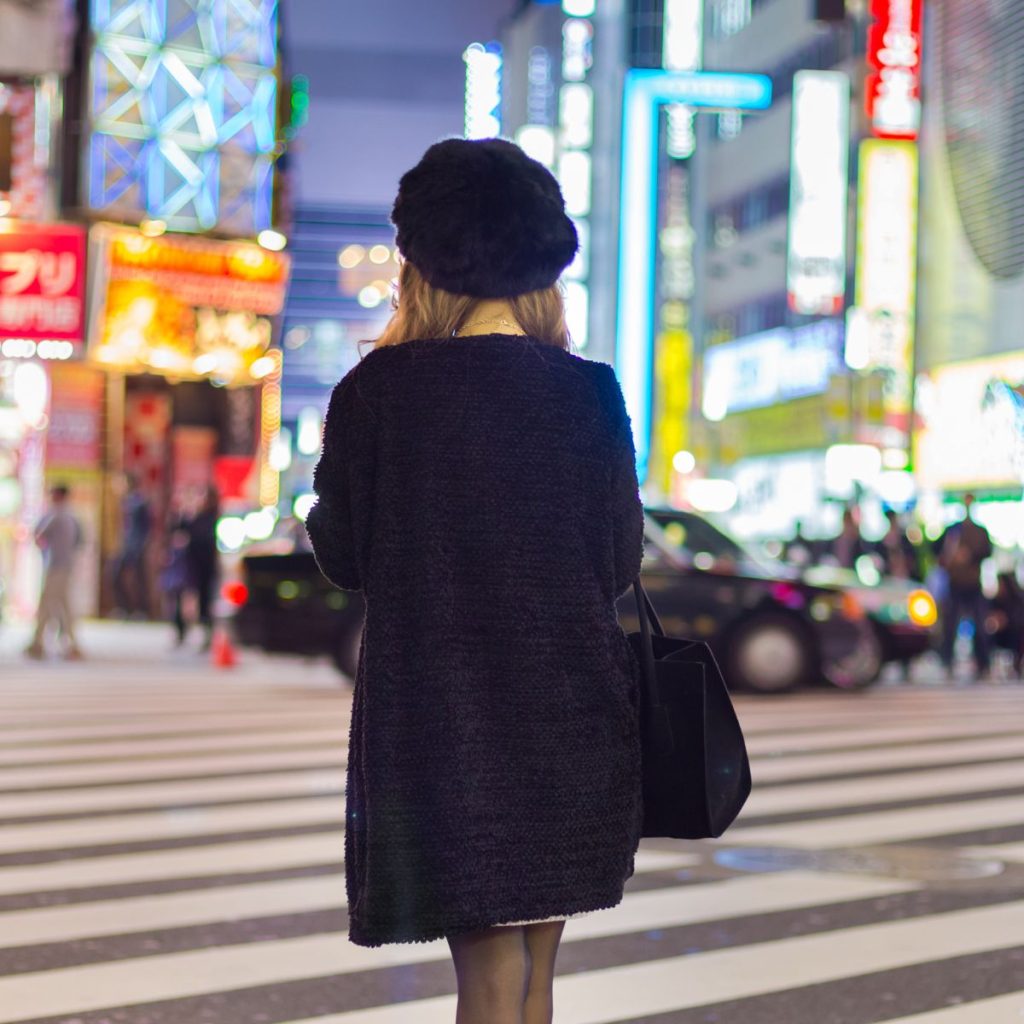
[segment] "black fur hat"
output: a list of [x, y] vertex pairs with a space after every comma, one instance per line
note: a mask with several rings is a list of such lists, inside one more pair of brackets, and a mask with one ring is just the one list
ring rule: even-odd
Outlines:
[[516, 144], [498, 139], [471, 140], [449, 139], [431, 146], [418, 164], [402, 177], [391, 217], [397, 229], [397, 247], [432, 286], [450, 292], [484, 298], [504, 298], [551, 286], [573, 259], [578, 246], [577, 233], [564, 208], [564, 201], [556, 179], [543, 165], [527, 156]]

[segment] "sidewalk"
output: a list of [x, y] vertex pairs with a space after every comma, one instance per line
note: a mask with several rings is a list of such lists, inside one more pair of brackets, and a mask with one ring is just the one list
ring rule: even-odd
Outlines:
[[268, 656], [257, 651], [235, 648], [239, 664], [227, 669], [214, 667], [209, 652], [199, 652], [200, 636], [197, 630], [183, 649], [173, 646], [173, 629], [170, 624], [85, 620], [78, 625], [78, 634], [84, 660], [69, 663], [52, 654], [43, 661], [28, 660], [23, 653], [31, 638], [31, 627], [28, 623], [6, 622], [0, 623], [0, 685], [15, 674], [22, 680], [31, 677], [52, 678], [67, 681], [96, 681], [101, 677], [115, 677], [120, 680], [134, 678], [141, 684], [157, 681], [164, 682], [170, 677], [180, 680], [193, 679], [226, 684], [271, 684], [307, 688], [345, 688], [346, 682], [325, 659]]

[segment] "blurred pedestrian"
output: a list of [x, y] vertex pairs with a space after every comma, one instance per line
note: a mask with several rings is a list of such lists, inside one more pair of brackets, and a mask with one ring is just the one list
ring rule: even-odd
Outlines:
[[[197, 510], [180, 521], [171, 535], [171, 569], [174, 560], [183, 550], [183, 561], [185, 586], [176, 592], [174, 603], [174, 619], [179, 644], [184, 644], [188, 632], [184, 612], [184, 599], [191, 592], [195, 600], [198, 622], [204, 630], [203, 650], [209, 650], [212, 644], [213, 630], [213, 605], [215, 589], [219, 573], [219, 560], [216, 537], [216, 528], [220, 515], [220, 498], [216, 486], [211, 484], [204, 491]], [[173, 585], [178, 577], [170, 570], [167, 579]]]
[[966, 619], [971, 622], [973, 629], [973, 656], [977, 673], [980, 678], [987, 676], [990, 668], [989, 640], [986, 628], [987, 603], [982, 589], [981, 566], [994, 552], [988, 531], [973, 519], [971, 510], [975, 502], [974, 494], [967, 494], [964, 499], [965, 511], [963, 519], [952, 525], [944, 532], [937, 545], [939, 565], [944, 569], [947, 577], [947, 593], [943, 613], [942, 660], [948, 672], [952, 675], [956, 641], [961, 622]]
[[373, 351], [346, 375], [332, 394], [307, 526], [320, 567], [336, 585], [365, 592], [366, 607], [348, 755], [345, 864], [351, 941], [364, 946], [447, 938], [456, 968], [459, 1022], [551, 1022], [554, 967], [565, 918], [620, 903], [637, 848], [642, 818], [637, 664], [616, 617], [616, 600], [639, 574], [645, 530], [629, 418], [613, 369], [572, 354], [558, 279], [577, 251], [577, 237], [554, 176], [508, 141], [489, 139], [438, 142], [403, 179], [392, 215], [402, 256], [397, 308]]
[[45, 656], [46, 631], [51, 623], [55, 623], [64, 656], [69, 659], [79, 659], [82, 655], [76, 638], [71, 598], [71, 588], [76, 556], [83, 543], [82, 527], [70, 508], [70, 490], [65, 484], [58, 484], [50, 490], [50, 510], [39, 520], [34, 532], [35, 543], [42, 551], [44, 570], [34, 635], [25, 653], [28, 657], [39, 659]]
[[1015, 569], [1011, 567], [999, 572], [997, 576], [997, 589], [991, 603], [991, 614], [989, 618], [989, 632], [994, 646], [1007, 650], [1011, 655], [1013, 673], [1020, 679], [1024, 679], [1024, 593], [1017, 576]]
[[840, 533], [828, 543], [828, 554], [833, 563], [843, 568], [854, 569], [858, 561], [861, 557], [870, 553], [870, 548], [861, 535], [859, 510], [857, 506], [851, 505], [844, 508]]
[[162, 595], [176, 629], [176, 646], [183, 646], [187, 631], [184, 606], [190, 583], [190, 575], [188, 554], [189, 536], [187, 525], [189, 516], [180, 499], [175, 499], [166, 529], [167, 544], [159, 577]]
[[150, 504], [141, 490], [137, 477], [132, 474], [125, 474], [123, 481], [124, 490], [121, 501], [122, 525], [121, 547], [113, 566], [113, 583], [117, 608], [124, 617], [149, 616], [149, 588], [146, 558], [151, 528], [151, 513]]
[[888, 521], [887, 531], [875, 548], [881, 562], [883, 574], [901, 579], [918, 581], [922, 579], [920, 559], [918, 549], [911, 539], [897, 511], [889, 508], [885, 514]]

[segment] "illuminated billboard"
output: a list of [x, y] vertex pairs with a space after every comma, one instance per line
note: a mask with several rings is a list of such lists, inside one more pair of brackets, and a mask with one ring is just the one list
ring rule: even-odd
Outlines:
[[1024, 481], [1024, 351], [1014, 354], [942, 366], [919, 376], [917, 391], [917, 409], [921, 424], [916, 440], [916, 466], [919, 484], [925, 488], [943, 491], [981, 490], [990, 489], [1019, 491]]
[[846, 279], [846, 240], [848, 179], [850, 79], [842, 72], [800, 71], [794, 77], [787, 287], [790, 308], [803, 315], [834, 315], [843, 309]]
[[92, 0], [89, 5], [90, 55], [87, 91], [84, 202], [91, 211], [123, 221], [160, 220], [173, 230], [253, 236], [271, 226], [277, 95], [277, 0], [209, 0], [187, 5], [170, 0]]
[[886, 372], [886, 410], [888, 424], [905, 434], [908, 430], [914, 346], [917, 268], [918, 148], [913, 142], [870, 139], [861, 142], [856, 283], [856, 329], [850, 329], [847, 342], [847, 361], [853, 368]]
[[879, 138], [916, 139], [919, 133], [921, 118], [920, 84], [921, 76], [922, 0], [871, 0], [871, 11], [874, 21], [868, 32], [867, 56], [871, 71], [865, 83], [866, 111], [872, 133]]
[[631, 419], [640, 480], [645, 480], [648, 468], [652, 415], [651, 400], [654, 354], [654, 292], [657, 222], [659, 136], [657, 115], [662, 106], [676, 103], [718, 109], [765, 110], [772, 104], [772, 79], [762, 75], [670, 71], [634, 68], [627, 72], [623, 92], [623, 147], [620, 185], [618, 287], [615, 365]]

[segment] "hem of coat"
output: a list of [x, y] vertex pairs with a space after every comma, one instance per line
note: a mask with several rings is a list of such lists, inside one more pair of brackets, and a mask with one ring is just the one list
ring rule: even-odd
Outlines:
[[[512, 915], [502, 915], [496, 922], [495, 915], [489, 915], [478, 920], [465, 920], [451, 925], [422, 930], [416, 934], [396, 934], [390, 937], [366, 932], [350, 917], [348, 939], [355, 945], [371, 948], [394, 944], [413, 944], [430, 942], [453, 935], [493, 927], [511, 926], [506, 924], [504, 918]], [[622, 902], [623, 894], [621, 890], [616, 896], [575, 906], [566, 911], [555, 912], [549, 917], [542, 912], [535, 917], [531, 915], [528, 920], [516, 923], [538, 923], [550, 920], [564, 920], [615, 907]]]

